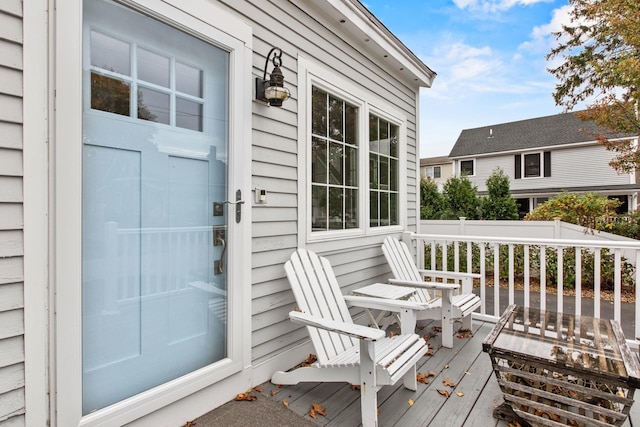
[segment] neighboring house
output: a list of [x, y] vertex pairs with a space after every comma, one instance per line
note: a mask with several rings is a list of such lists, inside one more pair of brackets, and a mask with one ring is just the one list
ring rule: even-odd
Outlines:
[[424, 158], [420, 159], [420, 169], [422, 178], [429, 178], [434, 180], [441, 191], [443, 186], [450, 177], [454, 176], [454, 170], [453, 163], [448, 156], [439, 156], [437, 157]]
[[[388, 271], [380, 247], [385, 236], [417, 230], [419, 217], [418, 103], [420, 87], [430, 87], [436, 75], [356, 0], [125, 0], [120, 3], [102, 0], [7, 0], [0, 3], [0, 426], [182, 425], [271, 377], [274, 371], [294, 367], [311, 353], [306, 329], [289, 321], [288, 314], [296, 305], [282, 266], [296, 248], [306, 247], [330, 258], [344, 292], [386, 277]], [[280, 109], [255, 99], [256, 77], [262, 79], [266, 57], [276, 45], [283, 56], [267, 61], [267, 79], [276, 65], [281, 65], [285, 85], [269, 92], [291, 94]]]
[[624, 174], [617, 173], [608, 163], [615, 157], [615, 152], [607, 151], [590, 132], [597, 130], [594, 123], [581, 121], [573, 112], [463, 130], [450, 153], [457, 175], [466, 175], [477, 186], [479, 195], [486, 194], [486, 180], [498, 166], [510, 177], [511, 195], [517, 199], [521, 216], [532, 210], [539, 204], [563, 191], [579, 193], [596, 192], [622, 201], [620, 212], [632, 211], [637, 208], [639, 185], [636, 173]]

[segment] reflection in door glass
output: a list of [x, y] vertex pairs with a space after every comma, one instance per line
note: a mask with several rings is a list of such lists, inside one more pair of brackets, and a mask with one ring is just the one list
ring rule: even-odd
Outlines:
[[121, 115], [129, 116], [130, 112], [130, 94], [131, 90], [129, 84], [121, 80], [109, 77], [95, 73], [91, 73], [91, 108], [97, 110], [108, 112]]

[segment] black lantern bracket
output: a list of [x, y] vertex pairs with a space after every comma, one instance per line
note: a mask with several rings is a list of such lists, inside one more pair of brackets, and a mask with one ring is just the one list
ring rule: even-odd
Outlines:
[[[284, 101], [290, 97], [290, 91], [284, 85], [284, 77], [281, 68], [283, 51], [277, 47], [273, 47], [269, 52], [266, 58], [262, 80], [258, 76], [255, 80], [256, 92], [256, 99], [267, 103], [271, 106], [277, 107], [281, 107]], [[268, 64], [271, 59], [274, 67], [270, 74], [269, 81], [266, 77]]]

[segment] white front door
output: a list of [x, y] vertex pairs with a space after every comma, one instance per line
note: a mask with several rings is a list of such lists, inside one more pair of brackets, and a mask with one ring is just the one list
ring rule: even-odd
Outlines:
[[236, 198], [236, 189], [229, 189], [229, 94], [230, 64], [228, 52], [160, 22], [116, 4], [100, 0], [84, 1], [83, 55], [82, 276], [82, 413], [86, 415], [228, 357], [228, 268], [234, 228], [227, 225], [228, 212], [235, 224], [235, 209], [219, 203]]

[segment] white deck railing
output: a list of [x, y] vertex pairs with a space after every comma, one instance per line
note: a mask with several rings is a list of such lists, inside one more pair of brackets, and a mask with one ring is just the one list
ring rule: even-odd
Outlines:
[[[621, 323], [629, 341], [640, 336], [640, 294], [636, 284], [640, 282], [640, 270], [634, 267], [640, 265], [640, 243], [633, 242], [495, 237], [406, 233], [404, 238], [416, 255], [418, 268], [480, 273], [481, 277], [474, 292], [478, 293], [482, 300], [480, 312], [473, 315], [485, 320], [497, 320], [505, 305], [516, 303], [529, 307], [581, 314], [614, 319]], [[633, 289], [634, 303], [622, 302], [623, 285], [627, 289]], [[603, 300], [602, 291], [605, 285], [613, 290], [613, 301]], [[562, 289], [575, 288], [575, 296], [570, 297], [563, 295]], [[498, 282], [508, 285], [505, 289], [491, 285]], [[532, 283], [539, 284], [539, 290], [532, 291]], [[516, 282], [521, 285], [516, 292]]]

